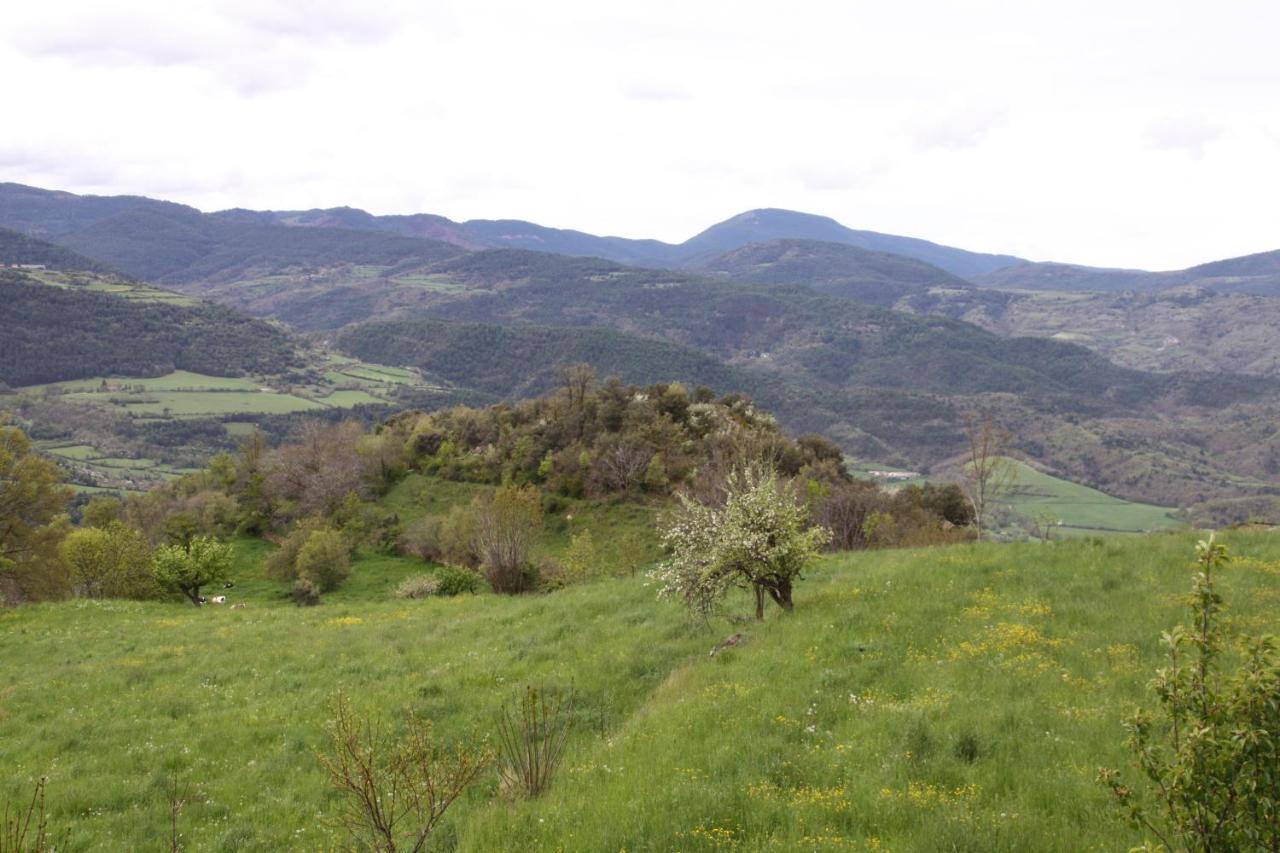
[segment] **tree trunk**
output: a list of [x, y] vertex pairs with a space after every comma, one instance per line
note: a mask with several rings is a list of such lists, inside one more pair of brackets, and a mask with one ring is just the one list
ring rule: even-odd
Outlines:
[[769, 594], [774, 600], [785, 611], [793, 611], [792, 586], [790, 579], [775, 581], [775, 582], [768, 587]]
[[755, 594], [756, 606], [756, 621], [762, 622], [764, 618], [764, 587], [759, 584], [754, 584], [753, 589]]
[[183, 590], [195, 606], [200, 606], [200, 588], [198, 587]]

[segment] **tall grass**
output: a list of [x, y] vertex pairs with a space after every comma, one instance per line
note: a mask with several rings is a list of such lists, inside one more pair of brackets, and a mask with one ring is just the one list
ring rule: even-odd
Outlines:
[[[453, 804], [431, 837], [436, 850], [1117, 850], [1143, 839], [1112, 814], [1107, 792], [1095, 782], [1097, 767], [1126, 764], [1122, 719], [1146, 696], [1145, 685], [1162, 661], [1159, 634], [1182, 619], [1193, 535], [1166, 536], [865, 553], [827, 558], [797, 587], [795, 612], [755, 626], [693, 623], [637, 578], [606, 579], [543, 596], [393, 599], [389, 592], [411, 567], [391, 558], [357, 562], [349, 585], [316, 608], [296, 609], [244, 560], [233, 592], [251, 591], [250, 606], [236, 610], [147, 603], [77, 602], [0, 611], [0, 802], [25, 801], [35, 780], [47, 773], [49, 826], [70, 828], [69, 850], [163, 849], [170, 839], [165, 781], [176, 770], [198, 790], [182, 810], [183, 838], [189, 850], [332, 850], [346, 840], [328, 821], [342, 806], [313, 755], [324, 746], [329, 697], [344, 690], [372, 713], [429, 718], [442, 741], [498, 736], [492, 724], [518, 684], [576, 691], [574, 719], [554, 783], [538, 798], [503, 797], [498, 772], [487, 772]], [[1280, 538], [1266, 532], [1228, 536], [1235, 560], [1220, 578], [1231, 630], [1260, 633], [1280, 628]], [[746, 640], [709, 658], [708, 650], [739, 629]]]

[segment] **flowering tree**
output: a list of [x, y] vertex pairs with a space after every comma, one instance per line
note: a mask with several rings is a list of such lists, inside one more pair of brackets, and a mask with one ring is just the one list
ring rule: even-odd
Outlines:
[[755, 596], [756, 620], [763, 620], [766, 594], [787, 612], [793, 608], [792, 586], [832, 534], [824, 528], [810, 525], [808, 509], [787, 484], [780, 483], [773, 469], [761, 466], [750, 466], [732, 471], [725, 480], [722, 504], [698, 501], [682, 495], [680, 506], [662, 532], [662, 540], [670, 555], [651, 575], [660, 585], [660, 596], [679, 597], [697, 613], [708, 614], [731, 587], [749, 588]]

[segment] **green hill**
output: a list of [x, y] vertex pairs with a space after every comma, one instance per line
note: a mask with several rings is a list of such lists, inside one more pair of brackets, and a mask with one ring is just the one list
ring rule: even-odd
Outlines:
[[[798, 589], [795, 613], [754, 626], [693, 623], [639, 578], [606, 579], [546, 596], [392, 600], [389, 589], [413, 567], [405, 561], [367, 557], [356, 564], [352, 595], [306, 610], [285, 604], [283, 586], [259, 575], [260, 551], [246, 552], [230, 600], [244, 609], [87, 601], [0, 610], [0, 719], [0, 801], [28, 797], [32, 779], [47, 774], [50, 827], [70, 831], [69, 848], [152, 849], [169, 844], [166, 780], [173, 773], [193, 791], [176, 820], [190, 850], [328, 850], [347, 841], [331, 822], [340, 806], [316, 762], [334, 695], [345, 692], [358, 712], [394, 721], [411, 710], [433, 721], [439, 737], [492, 736], [497, 710], [527, 684], [577, 690], [566, 757], [548, 795], [528, 802], [505, 793], [492, 770], [448, 812], [436, 848], [460, 850], [1127, 850], [1143, 838], [1112, 813], [1096, 775], [1098, 765], [1128, 766], [1121, 719], [1149, 696], [1144, 685], [1164, 659], [1158, 633], [1184, 620], [1191, 536], [1157, 536], [1120, 540], [867, 553], [827, 558]], [[1264, 532], [1226, 537], [1238, 559], [1219, 580], [1236, 628], [1253, 632], [1280, 630], [1280, 540]], [[707, 651], [737, 630], [746, 642], [713, 657]]]
[[247, 318], [225, 307], [208, 304], [186, 306], [134, 300], [85, 288], [51, 286], [17, 270], [0, 271], [0, 299], [6, 307], [0, 315], [0, 381], [16, 386], [103, 375], [154, 377], [179, 369], [222, 376], [282, 372], [300, 364], [295, 344], [285, 333], [264, 322]]
[[61, 246], [5, 228], [0, 228], [0, 269], [9, 266], [25, 266], [34, 265], [60, 271], [86, 271], [102, 273], [110, 272], [107, 266]]
[[936, 288], [966, 291], [973, 290], [968, 282], [929, 264], [900, 255], [872, 251], [842, 244], [807, 240], [777, 240], [764, 243], [752, 243], [701, 263], [698, 268], [743, 283], [805, 286], [816, 292], [887, 307], [906, 296]]

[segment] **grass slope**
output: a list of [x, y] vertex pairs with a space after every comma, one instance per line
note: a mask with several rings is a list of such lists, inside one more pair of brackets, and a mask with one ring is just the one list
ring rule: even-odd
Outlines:
[[1059, 522], [1054, 528], [1056, 535], [1089, 535], [1099, 533], [1136, 533], [1173, 529], [1181, 524], [1170, 508], [1128, 501], [1085, 486], [1049, 475], [1021, 462], [1015, 462], [1017, 472], [1015, 481], [999, 502], [1009, 504], [1016, 512], [1029, 518], [1043, 516]]
[[[188, 850], [331, 849], [344, 840], [326, 821], [338, 808], [315, 761], [331, 696], [345, 690], [360, 711], [392, 716], [411, 709], [433, 718], [442, 737], [491, 731], [494, 714], [525, 683], [577, 688], [576, 724], [561, 773], [549, 794], [535, 802], [511, 801], [490, 774], [450, 811], [435, 850], [1115, 850], [1141, 840], [1108, 814], [1105, 794], [1093, 780], [1098, 764], [1125, 764], [1120, 718], [1145, 695], [1143, 685], [1161, 660], [1158, 633], [1181, 619], [1192, 536], [1166, 535], [1142, 539], [866, 553], [827, 559], [800, 588], [795, 615], [746, 628], [746, 644], [710, 659], [706, 651], [734, 627], [694, 625], [638, 579], [606, 580], [547, 596], [393, 602], [384, 591], [405, 566], [362, 561], [348, 593], [312, 610], [272, 605], [272, 582], [253, 578], [261, 552], [244, 554], [236, 593], [251, 592], [254, 602], [239, 610], [114, 602], [35, 606], [0, 613], [0, 722], [0, 797], [18, 797], [40, 774], [48, 774], [52, 825], [72, 829], [71, 849], [152, 849], [167, 845], [166, 771], [177, 770], [196, 783], [196, 794], [179, 821]], [[1280, 600], [1280, 538], [1255, 532], [1227, 537], [1240, 559], [1221, 578], [1235, 629], [1275, 631]]]

